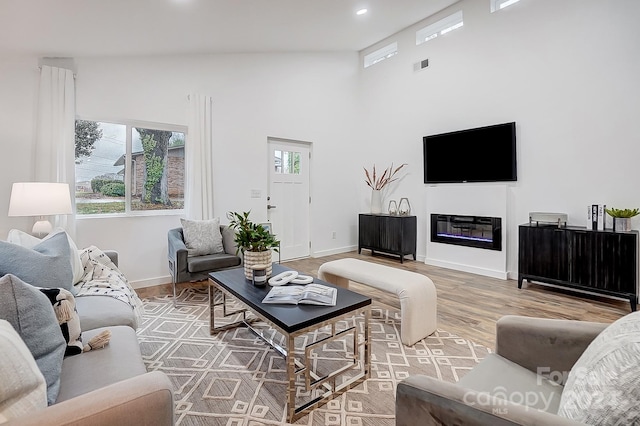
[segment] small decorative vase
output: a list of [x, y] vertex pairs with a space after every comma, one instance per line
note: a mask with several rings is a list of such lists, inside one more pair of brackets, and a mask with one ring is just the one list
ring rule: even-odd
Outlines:
[[370, 209], [372, 214], [380, 214], [382, 211], [382, 201], [381, 190], [372, 190], [371, 198], [371, 202]]
[[390, 215], [397, 215], [398, 213], [398, 209], [397, 204], [395, 200], [391, 200], [389, 203], [388, 212]]
[[613, 220], [613, 227], [614, 231], [630, 231], [631, 229], [631, 218], [622, 218], [614, 217]]
[[252, 281], [253, 277], [253, 265], [267, 265], [266, 274], [266, 279], [270, 278], [272, 274], [272, 252], [269, 248], [269, 250], [260, 252], [244, 251], [243, 256], [244, 273], [247, 280]]
[[410, 203], [409, 202], [408, 198], [401, 198], [399, 204], [398, 209], [398, 213], [401, 215], [410, 215], [411, 211]]

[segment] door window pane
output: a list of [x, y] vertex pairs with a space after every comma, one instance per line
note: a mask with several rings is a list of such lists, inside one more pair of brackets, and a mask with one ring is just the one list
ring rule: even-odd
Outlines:
[[275, 157], [274, 161], [276, 173], [289, 174], [300, 174], [300, 152], [283, 151], [276, 150], [274, 153]]

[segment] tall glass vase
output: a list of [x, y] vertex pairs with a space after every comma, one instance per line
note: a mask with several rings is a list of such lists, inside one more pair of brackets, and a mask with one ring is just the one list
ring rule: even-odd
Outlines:
[[381, 190], [374, 190], [376, 189], [372, 190], [371, 199], [370, 209], [372, 214], [380, 214], [382, 211], [382, 199]]

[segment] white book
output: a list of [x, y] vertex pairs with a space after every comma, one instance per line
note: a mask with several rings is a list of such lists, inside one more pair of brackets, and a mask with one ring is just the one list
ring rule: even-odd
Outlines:
[[592, 205], [588, 204], [587, 207], [586, 225], [587, 229], [592, 229]]
[[605, 228], [606, 212], [605, 214], [606, 205], [600, 204], [598, 206], [598, 216], [597, 229], [600, 230], [605, 230]]

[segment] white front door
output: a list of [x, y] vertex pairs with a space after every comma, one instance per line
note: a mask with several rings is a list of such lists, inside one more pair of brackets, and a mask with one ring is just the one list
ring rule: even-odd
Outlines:
[[310, 256], [310, 233], [309, 229], [310, 203], [309, 179], [310, 173], [310, 144], [308, 143], [269, 138], [268, 142], [269, 150], [269, 189], [267, 201], [268, 217], [272, 225], [272, 231], [280, 242], [280, 257], [281, 261]]

